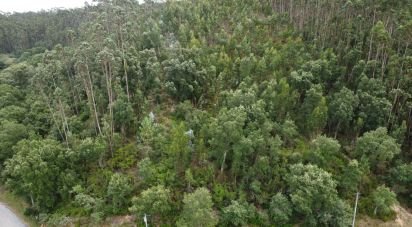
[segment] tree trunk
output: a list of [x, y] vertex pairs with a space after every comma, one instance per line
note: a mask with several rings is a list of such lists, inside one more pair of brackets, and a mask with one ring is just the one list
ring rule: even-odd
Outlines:
[[102, 133], [99, 121], [99, 119], [96, 105], [94, 93], [92, 80], [91, 77], [88, 65], [87, 66], [87, 62], [86, 65], [86, 69], [88, 80], [90, 92], [95, 117], [96, 125], [98, 129], [99, 134], [101, 135]]
[[30, 198], [32, 207], [36, 207], [35, 206], [34, 200], [32, 194], [30, 194]]
[[224, 166], [227, 154], [227, 151], [225, 151], [223, 157], [222, 163], [221, 164], [220, 172], [222, 175], [224, 168]]
[[57, 129], [61, 138], [65, 138], [63, 134], [55, 117], [54, 114], [53, 110], [50, 104], [48, 96], [42, 91], [41, 92], [46, 102], [50, 113], [53, 121], [54, 123], [57, 127]]
[[68, 148], [69, 146], [68, 140], [69, 134], [69, 127], [67, 121], [67, 120], [63, 106], [61, 100], [60, 96], [58, 99], [59, 109], [62, 120], [62, 126], [65, 137], [65, 142], [67, 146]]
[[[368, 58], [367, 60], [369, 61], [371, 59], [372, 49], [373, 41], [373, 37], [372, 28], [371, 30], [371, 34], [369, 47]], [[374, 10], [373, 19], [372, 26], [376, 25], [375, 24], [376, 10], [376, 9]]]
[[105, 62], [104, 60], [102, 67], [103, 67], [103, 71], [105, 75], [106, 79], [106, 85], [108, 97], [109, 105], [108, 103], [109, 111], [109, 117], [110, 131], [108, 136], [109, 142], [109, 147], [112, 157], [113, 155], [113, 146], [112, 142], [114, 131], [113, 112], [113, 95], [112, 84], [111, 67], [110, 63], [106, 60]]
[[337, 134], [338, 134], [341, 122], [340, 120], [337, 125], [336, 130], [334, 136], [335, 140], [337, 138]]
[[127, 63], [125, 56], [124, 43], [123, 38], [123, 34], [120, 30], [120, 35], [121, 47], [123, 62], [124, 74], [126, 86], [126, 92], [128, 100], [129, 103], [130, 101], [129, 85], [128, 82]]

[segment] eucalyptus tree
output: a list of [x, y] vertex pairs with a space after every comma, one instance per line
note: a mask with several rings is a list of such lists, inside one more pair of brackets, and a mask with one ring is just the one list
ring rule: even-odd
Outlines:
[[396, 196], [397, 195], [388, 188], [384, 186], [378, 186], [374, 192], [371, 195], [372, 200], [374, 208], [373, 209], [373, 214], [379, 217], [383, 217], [390, 214], [392, 211], [393, 213], [392, 206], [397, 203]]
[[188, 52], [189, 57], [182, 55], [171, 58], [163, 62], [163, 68], [165, 72], [166, 86], [173, 97], [180, 101], [190, 100], [197, 106], [204, 98], [209, 96], [209, 90], [212, 84], [213, 80], [211, 72], [204, 68], [202, 66], [195, 58], [189, 58], [191, 54], [195, 56], [196, 52]]
[[185, 123], [181, 122], [175, 124], [172, 128], [170, 134], [170, 143], [168, 147], [167, 154], [173, 163], [174, 164], [174, 168], [179, 175], [183, 173], [186, 169], [191, 159], [191, 154], [192, 150], [191, 148], [190, 135], [186, 134], [187, 130]]
[[386, 93], [385, 88], [383, 82], [372, 78], [368, 78], [364, 76], [360, 80], [357, 93], [359, 97], [359, 111], [358, 116], [363, 119], [364, 123], [363, 127], [366, 131], [375, 129], [386, 125], [386, 121], [389, 115], [391, 105], [389, 101], [386, 97]]
[[269, 213], [270, 219], [273, 223], [279, 225], [284, 225], [291, 221], [290, 220], [292, 216], [293, 208], [291, 203], [288, 198], [284, 195], [280, 193], [278, 193], [272, 197], [270, 201], [269, 209]]
[[171, 213], [173, 209], [172, 204], [172, 195], [170, 189], [166, 188], [162, 185], [158, 185], [149, 188], [143, 191], [137, 196], [133, 197], [132, 202], [132, 206], [128, 209], [133, 213], [134, 213], [139, 217], [143, 217], [144, 214], [147, 214], [153, 217], [154, 220], [160, 221], [166, 223], [166, 219]]
[[336, 125], [335, 134], [335, 139], [341, 127], [348, 127], [353, 119], [355, 114], [355, 111], [359, 103], [359, 98], [354, 94], [355, 93], [344, 86], [339, 92], [335, 93], [331, 99], [329, 106], [329, 111], [330, 121]]
[[104, 12], [101, 23], [105, 24], [107, 36], [106, 37], [114, 36], [116, 45], [116, 48], [120, 51], [123, 72], [123, 76], [125, 84], [125, 88], [128, 102], [130, 102], [131, 94], [132, 92], [129, 87], [129, 76], [128, 74], [129, 68], [127, 52], [129, 48], [133, 45], [134, 39], [136, 39], [135, 33], [130, 31], [138, 30], [138, 26], [135, 21], [138, 19], [136, 14], [138, 3], [134, 1], [128, 0], [105, 1], [97, 1], [99, 2], [103, 12]]
[[1, 120], [0, 123], [0, 165], [3, 165], [4, 161], [10, 158], [14, 155], [14, 150], [11, 148], [19, 142], [19, 141], [28, 137], [28, 132], [26, 126], [12, 121], [5, 120]]
[[6, 186], [18, 194], [28, 198], [34, 208], [39, 208], [46, 211], [53, 208], [61, 198], [67, 197], [69, 192], [64, 188], [70, 188], [79, 182], [75, 173], [66, 170], [69, 165], [67, 157], [69, 157], [68, 149], [64, 148], [60, 143], [54, 140], [47, 139], [45, 140], [22, 140], [14, 147], [15, 155], [10, 159], [5, 162], [5, 168], [3, 174], [6, 178]]
[[322, 87], [319, 85], [314, 85], [308, 90], [306, 94], [303, 102], [300, 108], [299, 118], [298, 122], [303, 132], [311, 136], [318, 135], [323, 129], [326, 125], [328, 117], [327, 115], [328, 111], [328, 108], [327, 104], [326, 99], [323, 95]]
[[223, 173], [227, 160], [232, 160], [232, 158], [235, 154], [234, 146], [240, 143], [240, 142], [243, 137], [243, 128], [245, 124], [246, 117], [246, 113], [245, 108], [243, 106], [230, 109], [223, 108], [219, 113], [217, 117], [211, 124], [209, 127], [211, 136], [209, 141], [208, 141], [215, 153], [214, 156], [219, 160], [220, 164], [220, 172]]
[[115, 130], [114, 113], [113, 109], [116, 97], [115, 91], [116, 75], [116, 69], [115, 69], [117, 61], [115, 53], [114, 44], [112, 39], [106, 39], [104, 45], [103, 49], [97, 54], [97, 60], [101, 67], [105, 80], [106, 84], [106, 88], [108, 100], [108, 107], [109, 112], [108, 119], [108, 124], [109, 128], [107, 136], [109, 141], [109, 148], [112, 153], [113, 151], [113, 138]]
[[90, 71], [90, 64], [92, 64], [92, 56], [93, 52], [92, 47], [89, 43], [83, 41], [79, 46], [75, 53], [74, 57], [76, 58], [75, 67], [78, 77], [83, 81], [83, 85], [85, 90], [89, 105], [90, 109], [90, 112], [93, 112], [93, 116], [96, 128], [97, 128], [97, 133], [101, 135], [102, 133], [100, 123], [100, 119], [97, 105], [95, 96], [96, 97], [93, 78]]
[[290, 167], [290, 172], [285, 179], [287, 183], [291, 204], [292, 202], [294, 213], [304, 216], [304, 222], [309, 225], [313, 226], [322, 225], [345, 226], [349, 225], [351, 216], [350, 208], [346, 203], [339, 198], [336, 189], [337, 184], [331, 174], [315, 166], [311, 165], [295, 164]]
[[402, 164], [398, 166], [397, 166], [390, 170], [390, 178], [389, 180], [393, 186], [395, 192], [399, 195], [403, 195], [408, 196], [410, 197], [412, 189], [412, 164], [410, 163], [408, 164]]
[[120, 127], [120, 130], [123, 135], [126, 136], [128, 127], [129, 128], [131, 128], [131, 126], [134, 120], [134, 114], [133, 110], [132, 105], [127, 99], [127, 95], [122, 91], [119, 85], [117, 85], [115, 89], [117, 94], [117, 98], [113, 105], [113, 111], [114, 111], [113, 115], [113, 119], [117, 126]]
[[67, 147], [69, 144], [69, 138], [71, 134], [68, 122], [68, 119], [70, 111], [67, 106], [66, 95], [67, 91], [61, 90], [64, 85], [63, 72], [64, 67], [61, 61], [57, 59], [56, 55], [56, 51], [52, 51], [46, 51], [43, 56], [43, 62], [36, 68], [37, 70], [35, 77], [35, 87], [37, 88], [44, 98], [44, 101], [47, 105], [49, 109], [52, 118], [58, 129], [59, 133], [63, 140], [65, 140]]
[[226, 207], [224, 207], [221, 213], [222, 214], [220, 220], [224, 225], [229, 226], [227, 225], [234, 226], [245, 226], [249, 224], [254, 215], [254, 211], [250, 204], [246, 202], [242, 201], [241, 202], [234, 200], [232, 200], [230, 205]]
[[113, 214], [117, 214], [119, 213], [128, 206], [129, 198], [131, 194], [132, 190], [132, 185], [131, 187], [130, 179], [126, 176], [118, 173], [114, 173], [116, 174], [113, 174], [109, 182], [107, 190], [107, 197], [111, 204]]
[[185, 195], [183, 201], [183, 209], [175, 225], [182, 226], [199, 226], [203, 227], [216, 226], [218, 222], [218, 218], [213, 209], [213, 204], [211, 196], [209, 192], [206, 188], [198, 188], [192, 193]]
[[342, 159], [341, 161], [342, 153], [340, 152], [341, 146], [337, 140], [332, 138], [329, 138], [325, 136], [319, 136], [310, 143], [311, 147], [307, 154], [307, 160], [311, 163], [321, 168], [330, 172], [334, 173], [340, 170], [339, 168], [343, 166]]
[[400, 145], [396, 141], [396, 140], [387, 134], [387, 129], [382, 127], [373, 131], [367, 132], [361, 137], [358, 139], [354, 153], [355, 157], [367, 161], [371, 170], [379, 172], [385, 170], [389, 163], [396, 155], [400, 153]]

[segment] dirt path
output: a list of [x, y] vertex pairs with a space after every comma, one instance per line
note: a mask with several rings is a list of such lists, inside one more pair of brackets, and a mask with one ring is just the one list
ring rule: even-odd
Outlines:
[[357, 226], [362, 227], [367, 227], [371, 226], [376, 227], [412, 227], [412, 214], [402, 207], [397, 205], [393, 209], [396, 211], [397, 215], [396, 219], [392, 221], [384, 222], [380, 220], [369, 218], [371, 217], [363, 217], [357, 222]]
[[16, 216], [5, 204], [0, 203], [0, 227], [25, 227], [28, 226]]

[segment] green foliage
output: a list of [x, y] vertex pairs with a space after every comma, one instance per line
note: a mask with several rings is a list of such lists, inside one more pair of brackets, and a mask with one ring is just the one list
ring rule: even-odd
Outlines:
[[159, 186], [154, 186], [148, 189], [141, 192], [139, 196], [133, 197], [132, 202], [133, 206], [129, 208], [129, 210], [139, 216], [146, 214], [153, 216], [157, 219], [165, 220], [168, 216], [172, 210], [171, 198], [171, 194], [170, 190], [166, 188], [162, 185], [157, 185]]
[[319, 134], [320, 131], [326, 126], [328, 109], [327, 105], [326, 100], [322, 93], [322, 88], [319, 86], [312, 86], [308, 91], [306, 95], [302, 105], [300, 108], [300, 119], [299, 123], [300, 127], [303, 132], [313, 136]]
[[269, 213], [271, 222], [278, 225], [284, 225], [288, 223], [289, 222], [292, 215], [293, 208], [291, 203], [286, 196], [280, 193], [278, 193], [272, 197], [270, 202]]
[[153, 120], [148, 117], [144, 117], [141, 123], [141, 124], [139, 132], [140, 132], [139, 136], [141, 141], [144, 145], [151, 145], [153, 144], [153, 140], [156, 132], [156, 125]]
[[398, 166], [397, 166], [391, 170], [391, 178], [394, 182], [405, 186], [405, 188], [412, 188], [407, 186], [410, 186], [412, 183], [412, 164], [403, 164]]
[[209, 141], [210, 144], [215, 153], [215, 157], [221, 162], [221, 169], [224, 170], [225, 166], [226, 159], [231, 160], [230, 156], [234, 155], [233, 145], [238, 145], [243, 135], [242, 134], [246, 118], [246, 113], [244, 107], [237, 107], [229, 110], [227, 109], [222, 109], [219, 113], [217, 117], [212, 123], [209, 127], [210, 129], [210, 135], [211, 139]]
[[176, 223], [177, 226], [216, 226], [218, 222], [218, 218], [212, 208], [213, 204], [209, 191], [205, 188], [198, 188], [192, 193], [184, 195], [183, 204], [184, 202], [183, 210], [179, 218]]
[[338, 186], [343, 192], [346, 196], [350, 197], [354, 196], [352, 195], [357, 192], [361, 182], [362, 175], [364, 174], [363, 171], [362, 167], [358, 162], [357, 160], [350, 160], [348, 164], [344, 167], [339, 179], [339, 183]]
[[293, 109], [296, 104], [298, 96], [297, 92], [292, 89], [288, 83], [286, 79], [282, 79], [278, 82], [272, 80], [272, 81], [267, 82], [267, 86], [261, 95], [267, 106], [266, 108], [268, 112], [273, 113], [273, 118], [279, 121], [285, 118], [287, 114]]
[[359, 110], [360, 111], [359, 115], [364, 121], [364, 126], [365, 130], [372, 130], [385, 125], [385, 121], [389, 114], [391, 105], [389, 101], [385, 97], [385, 88], [381, 81], [374, 79], [370, 79], [363, 76], [360, 82], [358, 90], [360, 103]]
[[18, 89], [10, 85], [6, 84], [0, 84], [0, 108], [7, 107], [5, 106], [13, 105], [19, 103], [21, 95], [18, 90]]
[[121, 169], [126, 170], [135, 167], [137, 158], [139, 153], [135, 144], [131, 143], [115, 151], [114, 156], [113, 158], [109, 160], [109, 164], [112, 168], [117, 169]]
[[0, 122], [0, 163], [2, 163], [7, 159], [12, 157], [14, 153], [12, 147], [18, 143], [19, 141], [28, 137], [28, 133], [26, 127], [23, 125], [15, 122], [11, 122], [6, 120]]
[[309, 162], [328, 171], [332, 172], [340, 166], [341, 162], [339, 159], [341, 155], [340, 152], [341, 146], [337, 140], [323, 136], [319, 136], [311, 142], [312, 147], [307, 154], [307, 158]]
[[127, 207], [129, 203], [129, 197], [132, 191], [132, 188], [129, 177], [126, 176], [118, 173], [116, 173], [112, 175], [107, 188], [107, 197], [112, 207], [112, 211], [115, 215], [116, 214], [120, 213], [123, 209]]
[[133, 109], [131, 103], [127, 101], [127, 98], [125, 94], [123, 94], [118, 98], [114, 104], [114, 120], [117, 124], [121, 125], [121, 130], [125, 133], [126, 127], [131, 125], [134, 119], [133, 118], [134, 112], [133, 114]]
[[94, 197], [93, 196], [88, 194], [80, 185], [76, 185], [73, 189], [73, 193], [75, 194], [74, 201], [75, 204], [80, 207], [86, 212], [84, 213], [94, 216], [101, 216], [104, 202], [102, 199]]
[[389, 181], [394, 185], [393, 188], [394, 192], [396, 192], [401, 198], [405, 199], [408, 205], [411, 205], [412, 203], [411, 190], [412, 192], [412, 164], [402, 164], [390, 170], [390, 179]]
[[24, 121], [27, 114], [27, 110], [25, 108], [13, 105], [11, 105], [0, 109], [0, 118], [3, 119], [11, 121], [22, 122]]
[[187, 129], [184, 123], [180, 122], [173, 126], [170, 133], [170, 144], [168, 147], [167, 153], [169, 157], [174, 164], [174, 167], [177, 172], [180, 173], [184, 172], [190, 160], [190, 153], [192, 150], [191, 140], [190, 136], [186, 133]]
[[312, 226], [321, 225], [347, 226], [350, 222], [350, 209], [348, 205], [338, 197], [336, 189], [336, 184], [331, 175], [318, 167], [311, 165], [295, 164], [290, 167], [290, 172], [287, 176], [286, 179], [290, 193], [290, 197], [293, 208], [296, 213], [303, 216], [305, 223]]
[[239, 202], [235, 200], [232, 200], [230, 205], [224, 208], [223, 207], [222, 213], [220, 218], [223, 225], [228, 226], [245, 226], [247, 225], [254, 214], [254, 210], [249, 206], [252, 206], [244, 202]]
[[396, 194], [394, 193], [388, 188], [384, 186], [378, 186], [375, 191], [371, 194], [371, 198], [373, 203], [374, 208], [373, 209], [373, 214], [379, 218], [383, 218], [387, 217], [393, 213], [392, 206], [397, 203], [396, 196]]
[[220, 207], [226, 205], [228, 205], [231, 200], [234, 199], [236, 195], [235, 192], [231, 191], [228, 185], [223, 184], [215, 183], [213, 187], [212, 194], [212, 198], [214, 203], [218, 205]]
[[158, 92], [158, 88], [160, 85], [160, 81], [161, 65], [157, 57], [154, 49], [144, 49], [138, 53], [139, 59], [139, 64], [135, 67], [134, 71], [141, 72], [137, 75], [138, 77], [138, 83], [140, 88], [146, 95], [150, 91]]
[[[392, 205], [393, 193], [377, 185], [389, 185], [401, 202], [410, 205], [411, 118], [412, 76], [410, 3], [406, 0], [392, 1], [299, 1], [229, 1], [209, 0], [187, 1], [165, 1], [97, 0], [93, 6], [70, 10], [62, 9], [32, 13], [0, 14], [0, 53], [0, 74], [0, 169], [3, 183], [30, 203], [27, 213], [50, 225], [67, 225], [71, 220], [91, 218], [96, 224], [113, 215], [135, 214], [140, 222], [143, 213], [149, 213], [149, 225], [208, 226], [268, 226], [272, 225], [347, 226], [350, 214], [346, 201], [351, 202], [356, 191], [361, 193], [360, 212], [375, 216], [388, 220], [395, 214], [387, 208]], [[220, 212], [220, 222], [215, 212]]]
[[44, 140], [22, 140], [14, 147], [15, 155], [10, 159], [5, 162], [5, 168], [3, 175], [7, 178], [6, 183], [7, 187], [19, 194], [29, 198], [33, 206], [37, 206], [41, 209], [49, 209], [53, 208], [60, 198], [68, 196], [69, 191], [77, 182], [77, 174], [69, 169], [67, 169], [70, 165], [69, 160], [70, 156], [67, 149], [63, 148], [61, 144], [53, 140], [48, 139]]
[[346, 128], [350, 124], [353, 119], [355, 113], [355, 109], [356, 109], [359, 103], [359, 98], [354, 94], [355, 93], [344, 86], [340, 91], [334, 94], [329, 105], [329, 115], [331, 120], [336, 126], [336, 135], [342, 127]]
[[374, 131], [368, 132], [358, 139], [356, 147], [355, 153], [354, 153], [357, 158], [367, 160], [369, 164], [371, 169], [377, 171], [385, 169], [388, 164], [394, 157], [394, 156], [400, 152], [400, 147], [396, 140], [388, 135], [386, 128], [379, 128]]
[[171, 59], [163, 62], [164, 68], [166, 75], [166, 85], [170, 93], [174, 96], [180, 101], [184, 101], [189, 99], [196, 103], [200, 101], [202, 94], [206, 93], [207, 86], [208, 82], [207, 73], [205, 70], [199, 68], [196, 63], [192, 59], [186, 60], [182, 55], [177, 58]]
[[104, 153], [107, 148], [107, 143], [100, 137], [94, 139], [90, 138], [86, 138], [80, 141], [77, 141], [70, 154], [71, 161], [77, 163], [81, 166], [86, 170], [91, 166], [96, 165], [98, 160], [102, 158], [101, 157]]

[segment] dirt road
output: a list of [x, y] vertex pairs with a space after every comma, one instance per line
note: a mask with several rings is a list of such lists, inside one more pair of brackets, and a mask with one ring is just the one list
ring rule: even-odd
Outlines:
[[16, 216], [5, 204], [1, 203], [0, 204], [0, 227], [25, 227], [28, 226]]

